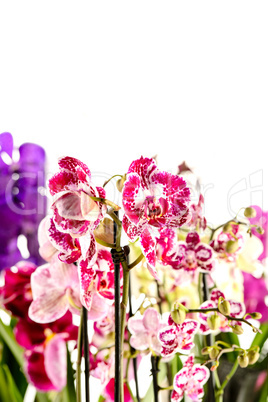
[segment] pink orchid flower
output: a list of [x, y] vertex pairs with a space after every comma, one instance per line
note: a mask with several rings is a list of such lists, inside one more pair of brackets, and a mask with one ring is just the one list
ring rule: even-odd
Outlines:
[[[217, 254], [218, 258], [223, 258], [231, 262], [236, 260], [236, 256], [241, 250], [244, 244], [245, 240], [242, 233], [239, 233], [239, 226], [240, 225], [232, 224], [232, 233], [226, 232], [221, 231], [216, 238], [210, 244]], [[237, 249], [233, 252], [227, 252], [226, 249], [226, 245], [229, 240], [233, 241], [236, 240], [238, 245]]]
[[185, 182], [181, 177], [164, 172], [159, 171], [154, 160], [141, 157], [130, 165], [124, 186], [122, 195], [124, 211], [123, 224], [124, 229], [131, 241], [135, 241], [139, 237], [143, 252], [146, 258], [149, 271], [158, 280], [158, 276], [155, 268], [156, 256], [156, 240], [159, 236], [159, 229], [166, 227], [171, 228], [175, 228], [181, 226], [190, 219], [188, 206], [190, 199], [190, 191]]
[[67, 379], [67, 366], [66, 343], [61, 334], [54, 334], [47, 338], [44, 344], [32, 350], [27, 350], [24, 355], [25, 359], [25, 372], [29, 382], [33, 384], [38, 390], [45, 392], [52, 391], [52, 390], [59, 391], [66, 385]]
[[144, 315], [139, 317], [135, 316], [129, 318], [128, 323], [128, 328], [131, 335], [130, 340], [130, 344], [134, 349], [142, 351], [149, 349], [155, 353], [155, 354], [160, 355], [162, 346], [158, 339], [158, 331], [163, 328], [167, 325], [161, 321], [159, 313], [153, 308], [149, 308], [145, 310]]
[[75, 158], [69, 157], [63, 157], [58, 161], [60, 171], [51, 178], [48, 185], [50, 192], [54, 197], [52, 208], [54, 212], [53, 219], [56, 226], [59, 231], [70, 234], [74, 237], [79, 237], [93, 231], [98, 225], [100, 221], [104, 216], [106, 212], [106, 206], [102, 203], [93, 200], [91, 197], [98, 197], [105, 198], [105, 191], [103, 188], [94, 186], [91, 181], [91, 172], [85, 164]]
[[196, 402], [201, 400], [204, 395], [204, 391], [203, 386], [207, 381], [210, 375], [208, 368], [199, 364], [194, 364], [194, 356], [192, 353], [187, 359], [182, 369], [175, 375], [173, 383], [174, 390], [172, 392], [171, 398], [171, 402], [178, 402], [183, 399], [184, 393], [192, 400]]
[[168, 319], [168, 325], [159, 331], [158, 336], [160, 342], [162, 346], [161, 353], [162, 357], [168, 357], [172, 356], [177, 352], [182, 352], [188, 351], [194, 347], [193, 339], [199, 328], [199, 323], [195, 320], [187, 319], [181, 324], [176, 324], [173, 320], [170, 315]]
[[207, 224], [206, 219], [203, 215], [202, 211], [204, 203], [204, 198], [202, 194], [200, 194], [198, 203], [196, 204], [192, 203], [190, 206], [191, 219], [188, 226], [196, 228], [198, 227], [203, 230], [205, 230]]
[[197, 232], [191, 232], [187, 234], [186, 242], [178, 242], [178, 253], [183, 257], [176, 267], [174, 266], [175, 269], [183, 269], [190, 272], [193, 272], [197, 270], [203, 272], [209, 272], [213, 271], [215, 264], [213, 257], [213, 249], [208, 245], [200, 241], [200, 238]]
[[[215, 331], [228, 332], [233, 331], [228, 324], [228, 320], [225, 316], [220, 313], [217, 313], [220, 318], [220, 327], [216, 330], [211, 330], [207, 323], [208, 318], [215, 313], [213, 311], [208, 313], [198, 313], [198, 319], [200, 322], [200, 332], [205, 335]], [[230, 304], [230, 316], [234, 318], [234, 320], [229, 324], [234, 325], [241, 325], [241, 321], [235, 321], [235, 317], [236, 318], [242, 318], [246, 312], [244, 303], [237, 302], [232, 300], [227, 300]], [[200, 308], [203, 309], [210, 308], [214, 308], [218, 306], [218, 301], [221, 296], [225, 299], [225, 294], [218, 289], [213, 289], [210, 296], [210, 300], [208, 300], [201, 304]]]
[[73, 313], [78, 313], [78, 309], [81, 308], [79, 289], [79, 280], [77, 271], [77, 267], [73, 264], [66, 264], [61, 262], [56, 256], [49, 264], [46, 264], [37, 268], [31, 277], [31, 287], [33, 296], [33, 300], [29, 308], [29, 317], [34, 321], [40, 323], [46, 323], [55, 321], [61, 317], [69, 310]]

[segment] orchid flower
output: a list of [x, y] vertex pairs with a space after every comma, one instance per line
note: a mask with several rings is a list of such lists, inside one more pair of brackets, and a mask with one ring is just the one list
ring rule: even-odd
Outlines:
[[209, 369], [206, 366], [198, 364], [194, 364], [194, 354], [189, 355], [189, 356], [184, 364], [182, 369], [175, 375], [173, 383], [174, 390], [172, 391], [171, 398], [171, 402], [178, 402], [182, 400], [185, 393], [192, 401], [197, 402], [201, 400], [204, 395], [204, 391], [203, 386], [207, 381], [210, 375]]
[[166, 326], [166, 323], [161, 322], [159, 313], [153, 308], [147, 308], [142, 316], [136, 315], [128, 319], [128, 328], [131, 335], [130, 340], [130, 344], [134, 349], [142, 351], [149, 349], [154, 352], [154, 354], [160, 355], [162, 346], [158, 339], [158, 331]]
[[79, 280], [77, 271], [77, 267], [73, 264], [64, 264], [56, 257], [48, 264], [38, 267], [31, 277], [31, 287], [33, 296], [33, 300], [29, 308], [29, 317], [34, 321], [40, 323], [46, 323], [54, 321], [60, 318], [66, 313], [68, 309], [73, 313], [77, 313], [77, 309], [81, 308], [79, 289]]
[[183, 225], [190, 219], [188, 206], [190, 199], [190, 191], [185, 182], [181, 177], [164, 172], [159, 171], [154, 160], [141, 157], [140, 159], [133, 161], [128, 170], [126, 182], [124, 184], [122, 198], [124, 210], [123, 227], [131, 241], [135, 241], [139, 237], [142, 250], [146, 258], [148, 268], [151, 274], [158, 280], [158, 276], [155, 268], [156, 256], [156, 239], [159, 238], [159, 229], [164, 228], [175, 228]]
[[[245, 304], [231, 300], [227, 300], [230, 304], [230, 316], [234, 318], [230, 325], [241, 325], [241, 321], [236, 321], [235, 318], [241, 318], [245, 313]], [[200, 308], [203, 309], [210, 308], [214, 308], [218, 306], [218, 301], [221, 296], [225, 300], [225, 294], [218, 289], [213, 289], [210, 296], [210, 299], [201, 304]], [[214, 312], [209, 312], [207, 313], [198, 313], [198, 318], [200, 322], [200, 332], [203, 334], [208, 334], [214, 331], [209, 327], [207, 323], [208, 319]], [[220, 313], [216, 313], [220, 318], [220, 322], [219, 326], [217, 330], [224, 332], [228, 332], [233, 331], [228, 324], [228, 320], [225, 316]]]
[[161, 353], [162, 357], [168, 357], [172, 356], [177, 352], [183, 352], [191, 350], [194, 346], [193, 339], [199, 328], [199, 323], [195, 320], [186, 319], [182, 324], [176, 324], [173, 320], [170, 315], [168, 319], [168, 325], [161, 329], [158, 334], [158, 338], [162, 346]]
[[63, 157], [58, 161], [60, 171], [51, 178], [48, 185], [51, 195], [54, 197], [52, 207], [54, 212], [53, 219], [56, 226], [59, 231], [70, 234], [74, 237], [79, 237], [84, 235], [89, 232], [93, 232], [103, 218], [106, 212], [106, 206], [102, 203], [94, 200], [90, 197], [105, 198], [105, 190], [100, 187], [95, 187], [91, 181], [91, 173], [87, 166], [77, 159], [70, 157]]

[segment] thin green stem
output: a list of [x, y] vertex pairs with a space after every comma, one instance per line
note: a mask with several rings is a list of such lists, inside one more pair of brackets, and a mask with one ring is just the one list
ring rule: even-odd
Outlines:
[[123, 176], [119, 174], [115, 174], [117, 175], [113, 175], [112, 178], [111, 176], [109, 180], [108, 178], [108, 180], [104, 182], [103, 187], [105, 187], [113, 178], [117, 177], [121, 177], [122, 179]]
[[121, 209], [121, 207], [109, 200], [104, 198], [91, 196], [89, 197], [94, 201], [100, 202], [106, 205], [111, 207], [112, 209], [117, 211]]
[[221, 386], [216, 392], [215, 395], [217, 399], [216, 398], [216, 402], [220, 402], [224, 399], [222, 397], [221, 399], [218, 397], [222, 396], [221, 397], [223, 396], [223, 391], [226, 386], [231, 378], [232, 378], [235, 373], [237, 369], [239, 364], [237, 358], [230, 372], [226, 377]]
[[136, 266], [137, 264], [143, 260], [144, 256], [143, 254], [140, 254], [140, 256], [130, 264], [128, 265], [128, 269], [130, 270]]
[[96, 242], [105, 247], [111, 248], [115, 248], [115, 244], [109, 243], [102, 240], [96, 237], [95, 238]]
[[82, 401], [81, 396], [81, 370], [82, 354], [83, 334], [83, 311], [81, 311], [80, 319], [80, 323], [79, 327], [77, 345], [77, 359], [76, 378], [76, 392], [77, 402], [81, 402]]
[[124, 402], [124, 393], [123, 374], [123, 355], [124, 341], [124, 337], [126, 321], [126, 312], [128, 300], [129, 286], [129, 271], [128, 266], [126, 262], [122, 262], [123, 270], [123, 291], [121, 305], [121, 327], [120, 334], [121, 340], [120, 338], [121, 350], [121, 384], [120, 401]]

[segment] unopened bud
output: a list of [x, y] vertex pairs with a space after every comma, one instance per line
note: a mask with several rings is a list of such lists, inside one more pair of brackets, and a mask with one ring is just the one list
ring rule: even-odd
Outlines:
[[220, 350], [213, 347], [209, 353], [210, 358], [213, 360], [215, 360], [219, 354], [220, 351], [218, 351]]
[[224, 315], [230, 315], [231, 309], [230, 310], [230, 305], [229, 301], [226, 300], [222, 298], [223, 299], [219, 299], [218, 304], [218, 308], [221, 314], [222, 313]]
[[261, 319], [262, 318], [262, 314], [258, 312], [252, 312], [254, 313], [250, 313], [250, 316], [254, 319]]
[[171, 312], [171, 317], [176, 324], [182, 324], [184, 321], [186, 317], [186, 311], [183, 309], [177, 308], [179, 309], [173, 310]]
[[117, 179], [116, 186], [119, 192], [122, 192], [124, 184], [126, 180], [126, 174], [124, 174], [118, 181]]
[[247, 355], [245, 354], [241, 355], [240, 354], [237, 358], [238, 362], [240, 366], [240, 367], [244, 368], [248, 366], [249, 362], [249, 359]]
[[219, 328], [221, 320], [220, 319], [220, 318], [217, 313], [214, 314], [208, 317], [207, 323], [210, 329], [215, 330], [217, 330]]
[[244, 212], [244, 216], [248, 218], [252, 218], [256, 217], [256, 210], [252, 207], [248, 207], [246, 208], [245, 208]]
[[239, 246], [238, 242], [235, 240], [230, 240], [228, 241], [227, 241], [225, 249], [227, 253], [234, 253], [238, 250]]
[[231, 222], [227, 222], [223, 227], [222, 231], [225, 233], [233, 231], [232, 230], [232, 226]]
[[212, 365], [210, 369], [211, 371], [215, 371], [218, 367], [219, 365], [219, 361], [215, 361], [213, 365]]
[[238, 335], [243, 334], [244, 331], [243, 330], [241, 326], [236, 324], [236, 325], [231, 326], [232, 330], [232, 332]]
[[249, 362], [247, 363], [251, 365], [256, 363], [258, 360], [260, 355], [258, 351], [254, 350], [249, 350], [247, 354]]
[[259, 234], [263, 235], [261, 234], [264, 234], [264, 229], [262, 227], [258, 226], [257, 228], [256, 226], [256, 230]]
[[212, 348], [213, 347], [205, 347], [201, 350], [201, 354], [204, 355], [209, 354], [209, 353]]

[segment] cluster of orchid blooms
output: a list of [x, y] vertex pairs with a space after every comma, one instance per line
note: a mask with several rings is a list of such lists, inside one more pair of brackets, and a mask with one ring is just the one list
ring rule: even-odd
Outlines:
[[[142, 157], [132, 162], [126, 175], [122, 176], [117, 184], [123, 196], [121, 208], [106, 198], [105, 187], [94, 186], [89, 168], [82, 162], [72, 157], [64, 157], [59, 160], [59, 171], [48, 181], [48, 187], [53, 199], [50, 212], [41, 222], [38, 230], [39, 252], [45, 263], [38, 266], [28, 261], [22, 261], [5, 270], [5, 284], [1, 290], [2, 304], [18, 319], [15, 329], [15, 338], [25, 351], [25, 372], [28, 379], [39, 390], [46, 392], [53, 390], [59, 391], [67, 384], [66, 343], [79, 339], [78, 328], [73, 322], [73, 316], [79, 317], [83, 308], [87, 309], [87, 318], [93, 329], [89, 342], [90, 375], [99, 379], [102, 386], [103, 401], [114, 401], [115, 353], [114, 341], [115, 325], [115, 265], [110, 251], [121, 252], [120, 237], [122, 229], [128, 238], [130, 254], [121, 260], [119, 274], [121, 301], [121, 343], [124, 369], [120, 370], [123, 377], [121, 401], [140, 401], [139, 395], [130, 387], [129, 383], [134, 374], [129, 362], [134, 358], [139, 366], [143, 356], [150, 354], [167, 365], [177, 354], [184, 363], [168, 384], [158, 387], [158, 391], [170, 390], [171, 402], [181, 401], [186, 394], [193, 401], [203, 400], [205, 383], [217, 370], [221, 356], [231, 350], [237, 352], [237, 363], [242, 367], [255, 363], [259, 356], [259, 347], [254, 347], [246, 350], [234, 345], [227, 345], [220, 341], [213, 344], [202, 344], [203, 361], [196, 362], [194, 337], [224, 332], [243, 333], [242, 324], [251, 326], [254, 332], [259, 331], [256, 319], [265, 322], [268, 318], [264, 299], [268, 292], [264, 279], [256, 279], [249, 273], [242, 274], [238, 264], [251, 266], [267, 257], [267, 235], [263, 231], [265, 213], [258, 207], [246, 208], [242, 221], [235, 218], [215, 229], [209, 228], [202, 213], [204, 200], [201, 194], [197, 203], [191, 201], [192, 193], [183, 176], [160, 171], [154, 159]], [[135, 313], [125, 308], [128, 302], [129, 273], [144, 296]], [[250, 259], [242, 258], [245, 246], [253, 238], [257, 241], [261, 252]], [[247, 285], [252, 279], [258, 281], [258, 294], [243, 294], [243, 284], [253, 291], [254, 286]], [[222, 269], [227, 271], [222, 276], [227, 277], [226, 296], [216, 278], [220, 278]], [[218, 385], [217, 394], [220, 399], [224, 388]], [[237, 274], [242, 287], [237, 289]], [[139, 295], [137, 288], [134, 294]]]

